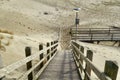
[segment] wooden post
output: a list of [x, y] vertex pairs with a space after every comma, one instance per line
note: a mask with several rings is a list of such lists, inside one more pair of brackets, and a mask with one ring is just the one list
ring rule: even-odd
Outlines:
[[113, 37], [113, 33], [111, 36], [111, 40], [112, 42], [114, 38]]
[[101, 41], [97, 41], [97, 44], [101, 43], [99, 42]]
[[120, 41], [117, 42], [119, 43], [118, 47], [120, 47]]
[[84, 53], [84, 48], [85, 47], [81, 46], [81, 52]]
[[[53, 44], [56, 44], [56, 41], [54, 41]], [[55, 49], [55, 46], [52, 48]]]
[[[32, 56], [31, 55], [31, 48], [30, 47], [26, 47], [25, 50], [26, 57]], [[31, 67], [32, 69], [32, 61], [28, 61], [30, 62], [26, 63], [27, 69], [28, 71]], [[28, 76], [28, 80], [33, 80], [33, 73], [31, 72]]]
[[[39, 46], [39, 50], [43, 50], [43, 45], [41, 43]], [[42, 52], [39, 57], [40, 57], [40, 60], [43, 59], [44, 56]], [[43, 61], [40, 65], [40, 70], [42, 68], [44, 64], [43, 65]]]
[[[79, 49], [79, 45], [76, 43], [73, 44]], [[77, 56], [80, 54], [76, 52]]]
[[91, 34], [91, 29], [89, 27], [89, 37]]
[[[52, 57], [54, 53], [51, 53], [51, 57]], [[53, 42], [51, 42], [51, 46], [53, 45]], [[53, 47], [51, 47], [51, 50], [52, 52], [53, 48]]]
[[[83, 61], [82, 57], [80, 56], [81, 65], [80, 69], [81, 67], [81, 72], [82, 74], [82, 69]], [[83, 55], [84, 53], [84, 47], [82, 46], [80, 46], [80, 50], [82, 53]]]
[[[90, 66], [86, 64], [85, 71], [88, 73], [86, 74], [85, 75], [85, 80], [89, 80], [88, 76], [91, 76], [91, 70]], [[91, 62], [93, 57], [93, 52], [91, 50], [87, 50], [87, 57]], [[87, 74], [88, 74], [88, 75], [87, 76]]]
[[[51, 46], [53, 45], [53, 42], [51, 42]], [[51, 47], [51, 50], [52, 52], [53, 48], [53, 47]]]
[[[47, 56], [50, 52], [50, 49], [47, 50]], [[50, 59], [50, 55], [48, 56], [47, 57], [47, 61]], [[51, 46], [50, 45], [50, 43], [47, 43], [47, 47]]]
[[109, 30], [108, 35], [110, 35], [111, 31], [110, 27]]
[[47, 43], [47, 47], [51, 46], [50, 45], [48, 41]]
[[113, 80], [116, 80], [118, 71], [118, 67], [119, 68], [117, 64], [115, 63], [117, 62], [110, 61], [106, 61], [105, 66], [104, 73], [108, 76]]
[[41, 43], [39, 46], [39, 50], [43, 50], [43, 45]]
[[55, 42], [57, 41], [53, 41], [53, 44], [57, 43]]
[[[81, 55], [79, 54], [78, 56], [80, 60], [79, 64], [79, 66], [82, 74], [82, 70], [84, 70], [82, 68], [83, 62], [82, 62], [81, 61], [82, 61]], [[79, 50], [81, 50], [81, 46], [79, 46]], [[82, 63], [81, 64], [80, 63], [80, 62]]]
[[93, 34], [91, 34], [91, 42], [93, 39]]

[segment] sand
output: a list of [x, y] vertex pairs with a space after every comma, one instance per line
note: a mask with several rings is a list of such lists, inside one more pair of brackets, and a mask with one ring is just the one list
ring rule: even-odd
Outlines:
[[[0, 45], [1, 46], [0, 51], [0, 55], [2, 58], [3, 62], [3, 66], [6, 66], [19, 60], [25, 57], [25, 52], [24, 50], [26, 46], [30, 46], [32, 49], [33, 53], [37, 52], [38, 50], [38, 45], [41, 44], [46, 45], [46, 42], [50, 42], [54, 40], [59, 39], [60, 43], [61, 43], [60, 48], [63, 49], [69, 49], [70, 38], [69, 29], [72, 27], [74, 27], [74, 23], [75, 13], [72, 8], [81, 7], [81, 11], [79, 13], [80, 23], [79, 27], [96, 27], [98, 28], [115, 26], [118, 27], [120, 26], [120, 19], [119, 21], [120, 13], [120, 9], [119, 5], [120, 1], [118, 0], [90, 0], [0, 0], [0, 35], [2, 38], [0, 37], [1, 44]], [[94, 50], [98, 49], [97, 50], [94, 56], [95, 56], [94, 61], [96, 64], [99, 67], [105, 65], [103, 64], [97, 64], [100, 62], [96, 59], [98, 58], [103, 60], [103, 62], [108, 59], [112, 60], [116, 60], [119, 65], [120, 60], [119, 55], [119, 48], [117, 47], [112, 47], [97, 45], [91, 45], [91, 43], [88, 47], [92, 48]], [[18, 73], [18, 75], [17, 76], [23, 73], [25, 69], [26, 68], [21, 68], [22, 70], [20, 71], [18, 70], [14, 71]], [[11, 73], [14, 75], [11, 77], [16, 77], [16, 73]], [[103, 67], [99, 69], [103, 70]], [[119, 75], [117, 79], [120, 79]], [[1, 30], [5, 31], [6, 32], [2, 32]], [[97, 46], [101, 46], [99, 47], [97, 49]], [[112, 51], [109, 49], [113, 49]], [[80, 43], [83, 44], [84, 46], [84, 43]], [[104, 43], [107, 44], [109, 43]], [[100, 51], [102, 50], [103, 52]]]

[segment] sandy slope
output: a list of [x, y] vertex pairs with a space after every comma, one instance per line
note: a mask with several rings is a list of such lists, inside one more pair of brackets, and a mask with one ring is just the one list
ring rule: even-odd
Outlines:
[[[32, 43], [28, 42], [34, 40], [31, 46], [35, 46], [35, 43], [37, 48], [37, 46], [36, 42], [45, 43], [49, 41], [51, 41], [57, 39], [58, 37], [57, 30], [58, 32], [57, 28], [47, 26], [50, 24], [45, 24], [45, 19], [42, 18], [46, 18], [46, 15], [43, 14], [44, 12], [44, 7], [49, 9], [47, 10], [50, 10], [55, 9], [53, 8], [49, 8], [44, 5], [40, 5], [36, 2], [32, 1], [28, 1], [30, 2], [28, 3], [27, 4], [28, 0], [2, 0], [4, 1], [0, 1], [0, 29], [5, 30], [7, 30], [14, 33], [14, 39], [10, 42], [13, 44], [6, 48], [7, 51], [3, 54], [5, 54], [4, 57], [5, 60], [3, 61], [7, 61], [8, 55], [9, 56], [11, 56], [13, 55], [17, 57], [18, 56], [18, 57], [23, 56], [24, 52], [24, 50], [23, 50], [28, 43], [29, 45]], [[10, 63], [9, 64], [14, 61], [16, 61], [17, 58], [16, 59], [12, 58], [14, 59], [8, 60], [9, 61], [4, 63], [6, 64]], [[41, 12], [37, 10], [41, 7], [43, 7], [42, 10]], [[21, 56], [16, 55], [14, 54], [18, 53]], [[41, 14], [40, 16], [44, 16], [39, 18], [39, 13], [40, 14]], [[19, 46], [16, 50], [14, 49], [18, 46]], [[20, 51], [19, 53], [16, 51]], [[43, 13], [41, 13], [42, 11]], [[20, 50], [21, 48], [22, 50]], [[12, 57], [8, 57], [10, 58]], [[42, 19], [44, 20], [41, 20]], [[54, 32], [55, 31], [57, 32]]]
[[[46, 44], [44, 43], [54, 40], [58, 39], [60, 30], [60, 27], [64, 27], [63, 28], [67, 25], [69, 21], [66, 21], [66, 23], [62, 23], [65, 21], [63, 21], [64, 19], [67, 20], [67, 17], [72, 13], [68, 13], [73, 11], [66, 11], [63, 9], [56, 9], [56, 8], [49, 5], [46, 5], [42, 3], [32, 0], [0, 0], [0, 30], [3, 30], [8, 31], [13, 33], [13, 35], [6, 33], [1, 33], [1, 35], [5, 38], [1, 39], [0, 38], [2, 48], [0, 50], [1, 53], [0, 54], [3, 60], [3, 66], [6, 66], [19, 60], [25, 57], [25, 52], [24, 50], [26, 46], [28, 46], [32, 47], [32, 53], [34, 53], [38, 51], [38, 45], [40, 44], [44, 44], [44, 47]], [[16, 78], [16, 77], [21, 75], [26, 69], [26, 67], [21, 67], [21, 70], [16, 70], [8, 76], [11, 77]], [[8, 38], [6, 38], [10, 36], [14, 37], [12, 39]], [[8, 43], [9, 41], [9, 45], [5, 45]], [[47, 13], [46, 15], [44, 14]], [[16, 74], [17, 72], [17, 76]], [[59, 20], [60, 19], [62, 20]]]
[[[1, 48], [0, 53], [2, 57], [4, 62], [4, 66], [5, 66], [14, 62], [24, 57], [24, 48], [27, 46], [32, 46], [33, 52], [34, 52], [38, 51], [38, 47], [39, 43], [41, 43], [45, 45], [45, 43], [59, 38], [60, 36], [61, 46], [61, 47], [65, 49], [69, 47], [70, 35], [68, 34], [69, 30], [69, 28], [74, 26], [74, 20], [75, 14], [76, 13], [71, 10], [76, 7], [81, 7], [82, 9], [79, 14], [80, 19], [80, 23], [79, 27], [109, 27], [114, 26], [119, 27], [120, 25], [120, 19], [119, 21], [120, 13], [120, 4], [119, 6], [120, 1], [118, 0], [69, 0], [0, 0], [0, 29], [12, 32], [14, 33], [13, 35], [5, 34], [4, 33], [0, 34], [0, 35], [4, 36], [4, 38], [0, 40], [2, 43], [3, 48]], [[93, 45], [91, 46], [90, 44], [90, 46], [93, 50], [97, 48], [97, 49], [100, 54], [96, 53], [96, 56], [104, 61], [107, 59], [114, 59], [120, 62], [119, 53], [120, 51], [116, 48], [100, 46], [100, 50], [98, 46], [98, 48]], [[109, 52], [112, 54], [107, 53], [106, 52], [110, 50], [108, 49], [115, 49]], [[25, 70], [23, 67], [22, 71], [16, 71], [19, 73], [23, 73], [21, 72]], [[103, 56], [103, 52], [100, 52], [101, 49], [103, 50], [105, 54]], [[9, 36], [13, 36], [13, 39], [9, 38]], [[97, 65], [98, 67], [105, 64], [100, 64], [102, 65]], [[10, 43], [9, 45], [5, 45], [9, 42]], [[117, 54], [113, 54], [114, 50], [116, 53]], [[98, 60], [95, 60], [96, 64]]]

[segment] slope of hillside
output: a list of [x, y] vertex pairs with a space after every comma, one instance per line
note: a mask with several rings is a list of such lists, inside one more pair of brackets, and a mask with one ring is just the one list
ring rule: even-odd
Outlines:
[[[38, 45], [40, 44], [44, 44], [44, 46], [46, 42], [49, 42], [56, 39], [59, 39], [61, 43], [61, 47], [64, 49], [68, 49], [70, 41], [69, 28], [74, 26], [74, 23], [75, 13], [72, 8], [80, 7], [82, 9], [79, 13], [80, 23], [79, 27], [99, 27], [97, 28], [106, 27], [111, 27], [115, 26], [116, 27], [120, 27], [120, 19], [119, 21], [120, 13], [120, 0], [72, 0], [0, 0], [0, 30], [13, 33], [12, 35], [7, 33], [4, 33], [0, 31], [0, 35], [4, 36], [1, 38], [0, 36], [1, 45], [0, 50], [0, 54], [3, 59], [3, 65], [6, 66], [24, 57], [24, 48], [27, 46], [32, 46], [33, 52], [37, 51], [38, 49]], [[19, 72], [21, 73], [23, 71], [18, 71], [19, 74]], [[8, 37], [10, 36], [14, 37], [12, 38]]]

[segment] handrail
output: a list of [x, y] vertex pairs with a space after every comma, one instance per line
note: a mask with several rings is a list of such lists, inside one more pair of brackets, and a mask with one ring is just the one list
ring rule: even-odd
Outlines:
[[[25, 73], [21, 75], [23, 76], [19, 77], [19, 80], [25, 80], [28, 74], [29, 76], [30, 72], [31, 72], [36, 68], [43, 62], [46, 57], [43, 58], [43, 59], [38, 62], [38, 63]], [[55, 51], [57, 49], [54, 49], [51, 53]]]
[[[71, 31], [70, 30], [71, 38], [72, 40], [77, 39], [81, 40], [82, 41], [96, 41], [96, 38], [98, 41], [100, 37], [101, 38], [100, 41], [102, 40], [104, 41], [107, 39], [104, 39], [108, 37], [107, 41], [113, 41], [114, 40], [119, 41], [120, 40], [119, 36], [120, 38], [120, 28], [115, 29], [117, 28], [78, 28], [76, 32], [76, 28], [72, 28], [70, 29]], [[101, 35], [105, 37], [104, 38], [102, 37], [101, 36]]]
[[[96, 30], [101, 29], [106, 29], [108, 30], [111, 29], [109, 30], [114, 29], [120, 29], [120, 28], [77, 28], [78, 29], [98, 29]], [[75, 28], [77, 27], [72, 27], [72, 29], [77, 29]]]
[[[90, 76], [91, 74], [91, 70], [93, 70], [93, 71], [97, 76], [100, 80], [116, 80], [118, 69], [118, 67], [114, 62], [108, 61], [105, 63], [107, 64], [111, 62], [112, 64], [112, 66], [114, 65], [114, 67], [113, 66], [112, 69], [111, 68], [111, 66], [106, 65], [104, 66], [106, 67], [107, 66], [107, 70], [105, 67], [105, 71], [103, 72], [98, 69], [92, 62], [92, 60], [91, 62], [93, 53], [91, 50], [88, 50], [87, 57], [84, 56], [84, 50], [80, 49], [81, 46], [80, 45], [78, 42], [73, 41], [71, 42], [74, 55], [73, 53], [73, 55], [78, 68], [80, 68], [79, 73], [80, 73], [80, 75], [83, 70], [85, 74], [85, 80], [91, 80]], [[86, 63], [86, 68], [84, 69], [82, 62], [83, 64], [83, 59]], [[110, 72], [112, 72], [116, 75], [114, 75]], [[113, 71], [115, 72], [111, 71], [111, 70], [115, 70]], [[84, 49], [83, 46], [82, 48]], [[91, 57], [91, 61], [90, 59]]]
[[[44, 58], [42, 59], [34, 66], [24, 74], [20, 77], [19, 76], [19, 80], [25, 80], [26, 77], [36, 68], [44, 61], [47, 57], [48, 56], [51, 56], [49, 60], [48, 59], [46, 64], [48, 64], [48, 62], [50, 62], [53, 57], [56, 53], [58, 44], [58, 41], [53, 41], [55, 42], [51, 42], [54, 44], [51, 44], [51, 46], [44, 48], [37, 53], [27, 57], [16, 62], [1, 69], [0, 70], [0, 79], [4, 77], [8, 74], [12, 72], [16, 69], [17, 69], [23, 65], [31, 61], [37, 57], [44, 53], [46, 53], [47, 49], [48, 50], [51, 50], [47, 56], [42, 57]], [[51, 54], [54, 53], [54, 54], [52, 57]], [[51, 49], [52, 47], [53, 48], [52, 51]]]

